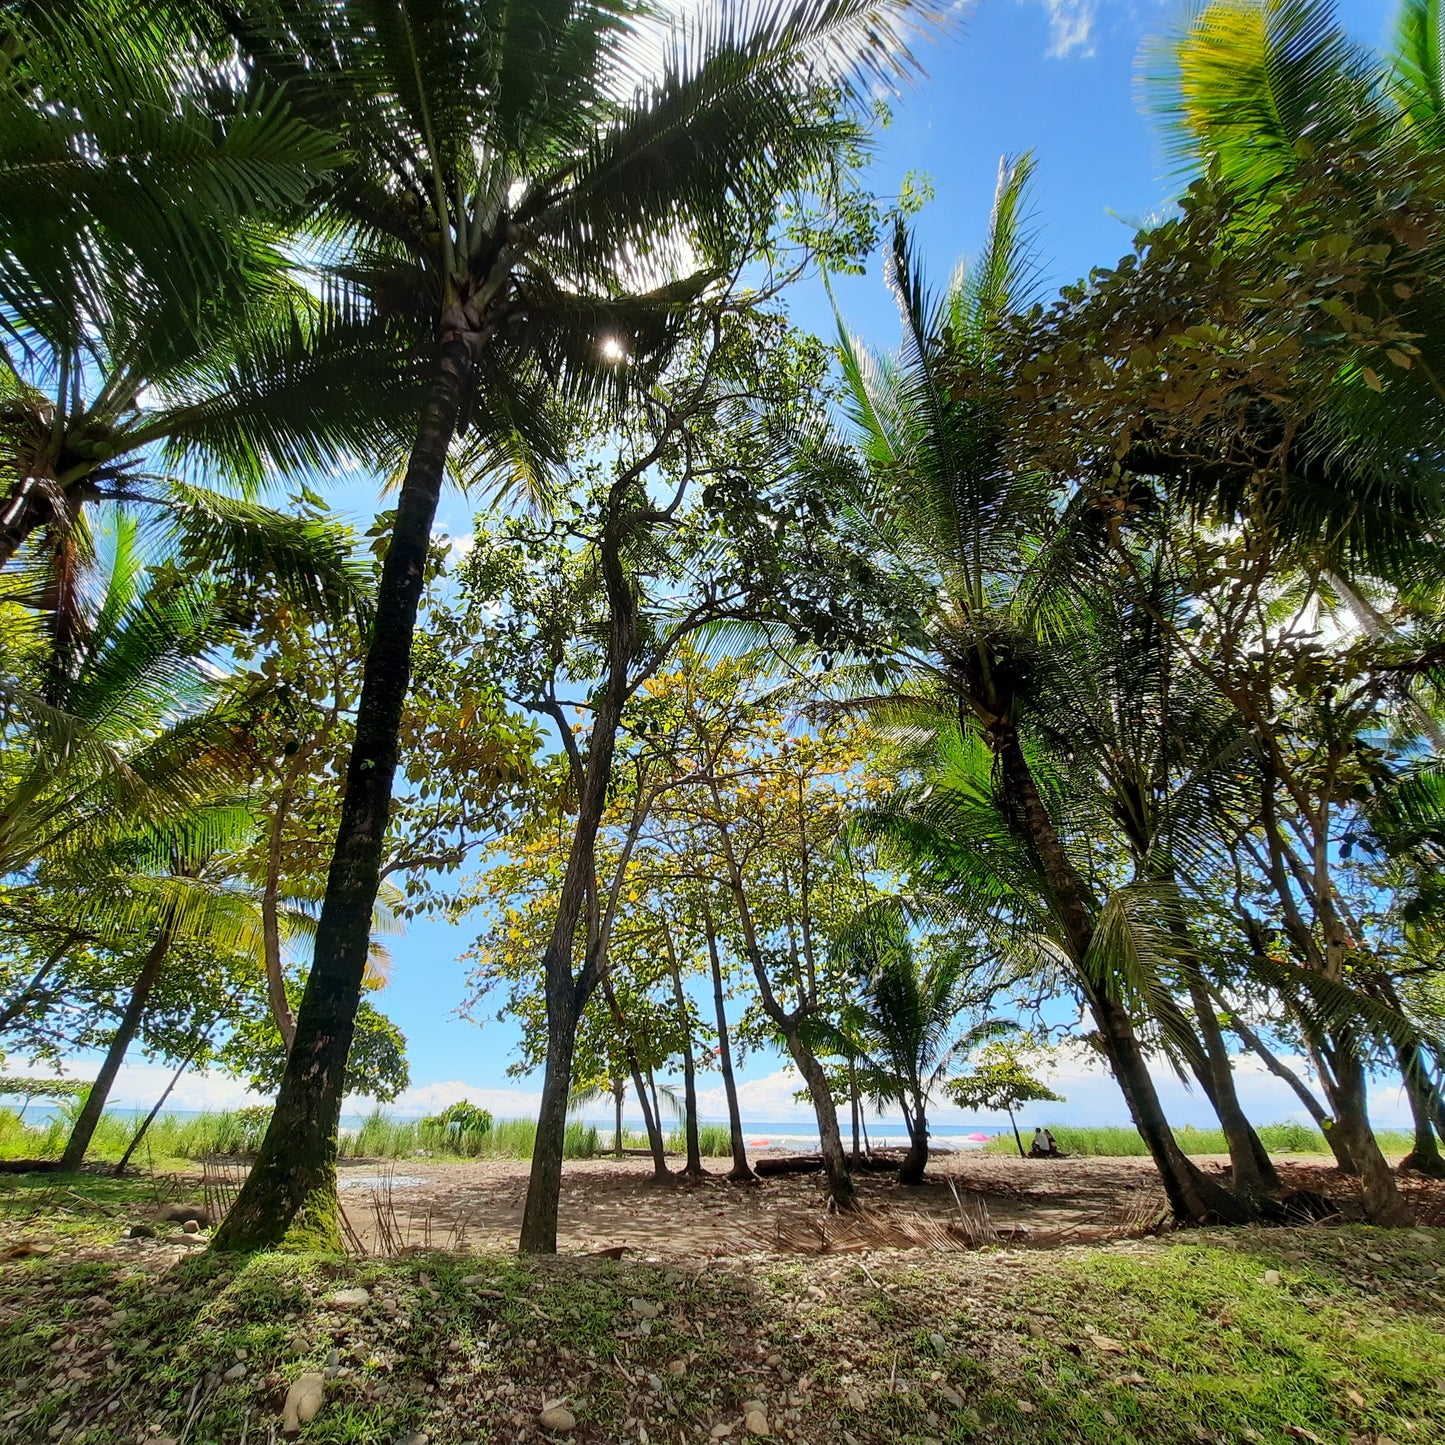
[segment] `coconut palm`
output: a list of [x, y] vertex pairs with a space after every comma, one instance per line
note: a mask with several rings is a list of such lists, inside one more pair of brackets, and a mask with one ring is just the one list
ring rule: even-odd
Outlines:
[[931, 296], [899, 226], [890, 262], [903, 330], [902, 347], [894, 358], [875, 358], [845, 332], [841, 334], [850, 428], [841, 439], [812, 448], [806, 459], [820, 486], [833, 488], [856, 530], [856, 547], [913, 600], [921, 622], [899, 660], [898, 692], [872, 700], [883, 711], [920, 705], [936, 726], [951, 718], [989, 757], [999, 779], [994, 841], [1013, 831], [1027, 840], [1028, 882], [1010, 886], [1038, 915], [1039, 933], [1052, 939], [1096, 1025], [1099, 1041], [1177, 1213], [1184, 1218], [1239, 1217], [1242, 1206], [1183, 1156], [1168, 1126], [1120, 975], [1138, 974], [1135, 997], [1166, 1001], [1141, 961], [1158, 950], [1143, 946], [1140, 892], [1116, 889], [1104, 903], [1090, 888], [1061, 831], [1042, 753], [1028, 738], [1028, 712], [1052, 633], [1080, 599], [1075, 582], [1081, 538], [1096, 521], [1084, 507], [1062, 509], [1051, 479], [1007, 464], [995, 328], [1023, 300], [1028, 278], [1025, 195], [1031, 164], [1028, 156], [1002, 166], [987, 243], [978, 261], [960, 271], [940, 297]]
[[968, 949], [949, 941], [921, 950], [911, 935], [906, 911], [897, 900], [887, 900], [854, 920], [837, 941], [842, 960], [859, 983], [858, 992], [844, 1012], [849, 1053], [857, 1052], [860, 1088], [880, 1104], [897, 1103], [903, 1114], [911, 1146], [898, 1172], [901, 1184], [921, 1184], [929, 1160], [928, 1109], [935, 1092], [959, 1055], [1008, 1030], [1012, 1026], [996, 1018], [978, 1021], [959, 1034], [959, 1016], [965, 1009], [985, 1004], [992, 989], [979, 990], [977, 961]]
[[[294, 518], [259, 504], [252, 495], [274, 469], [315, 467], [336, 454], [385, 444], [385, 398], [326, 394], [327, 410], [278, 419], [292, 390], [317, 391], [300, 345], [337, 329], [321, 301], [295, 277], [282, 242], [335, 153], [335, 141], [289, 113], [274, 95], [241, 95], [160, 7], [139, 19], [108, 0], [75, 5], [26, 4], [5, 12], [8, 64], [0, 75], [0, 567], [26, 556], [33, 570], [25, 588], [59, 633], [76, 624], [95, 547], [87, 515], [99, 504], [117, 505], [144, 518], [155, 548], [178, 550], [187, 564], [259, 572], [292, 589], [304, 606], [350, 598], [357, 588], [345, 547], [322, 518]], [[229, 493], [184, 474], [199, 462]]]
[[[770, 227], [778, 194], [829, 162], [854, 126], [838, 119], [831, 104], [859, 96], [862, 76], [892, 78], [906, 68], [905, 27], [921, 8], [904, 0], [784, 0], [657, 11], [616, 0], [358, 0], [343, 7], [306, 0], [258, 0], [225, 12], [257, 88], [280, 86], [297, 113], [337, 133], [347, 158], [330, 176], [318, 242], [331, 245], [338, 276], [383, 340], [372, 375], [386, 380], [415, 365], [428, 376], [385, 556], [331, 876], [293, 1050], [266, 1142], [217, 1243], [227, 1247], [276, 1243], [298, 1217], [329, 1218], [340, 1078], [355, 1012], [428, 541], [450, 446], [473, 416], [499, 431], [505, 414], [526, 425], [528, 409], [508, 410], [517, 377], [540, 374], [554, 391], [616, 395], [647, 371], [698, 294], [734, 269]], [[524, 1247], [549, 1249], [544, 1218], [525, 1230]], [[351, 384], [365, 388], [369, 377], [353, 366]]]

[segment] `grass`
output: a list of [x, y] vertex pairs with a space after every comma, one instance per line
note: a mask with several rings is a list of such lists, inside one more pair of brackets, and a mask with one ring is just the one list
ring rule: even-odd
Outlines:
[[[419, 1119], [397, 1119], [377, 1110], [354, 1129], [342, 1130], [339, 1147], [342, 1158], [401, 1158], [422, 1156], [531, 1158], [537, 1126], [530, 1120], [500, 1120], [486, 1136], [462, 1136]], [[170, 1167], [210, 1155], [244, 1155], [256, 1152], [269, 1118], [269, 1108], [201, 1113], [193, 1116], [162, 1115], [153, 1124], [141, 1146], [136, 1162], [144, 1167], [150, 1160]], [[10, 1109], [0, 1109], [0, 1159], [56, 1159], [62, 1152], [70, 1127], [66, 1116], [31, 1123]], [[99, 1123], [87, 1158], [98, 1163], [119, 1160], [140, 1120], [130, 1112], [106, 1112]], [[575, 1120], [568, 1122], [564, 1148], [567, 1158], [591, 1158], [603, 1151], [597, 1127]]]
[[[729, 1126], [715, 1123], [700, 1123], [698, 1128], [700, 1151], [704, 1157], [731, 1158], [731, 1136]], [[667, 1135], [666, 1146], [669, 1151], [676, 1153], [685, 1153], [686, 1143], [685, 1136], [680, 1128]]]
[[[0, 1439], [102, 1445], [160, 1436], [206, 1445], [270, 1438], [288, 1381], [335, 1360], [322, 1411], [302, 1435], [303, 1445], [357, 1445], [424, 1432], [439, 1445], [543, 1439], [533, 1423], [544, 1402], [564, 1396], [582, 1441], [706, 1440], [717, 1426], [740, 1440], [743, 1402], [765, 1404], [773, 1438], [866, 1445], [980, 1442], [1002, 1445], [1189, 1445], [1204, 1442], [1445, 1445], [1445, 1233], [1433, 1230], [1204, 1230], [1095, 1248], [738, 1260], [709, 1265], [442, 1254], [363, 1263], [325, 1256], [259, 1256], [243, 1261], [177, 1256], [168, 1244], [102, 1245], [146, 1198], [145, 1183], [84, 1177], [0, 1188], [0, 1241], [54, 1239], [56, 1254], [0, 1265]], [[67, 1214], [94, 1220], [83, 1255], [57, 1227]], [[371, 1302], [345, 1311], [326, 1303], [340, 1285], [367, 1287]]]
[[[1099, 1157], [1143, 1156], [1149, 1151], [1133, 1127], [1098, 1127], [1086, 1128], [1049, 1124], [1050, 1128], [1063, 1152], [1072, 1156]], [[1267, 1150], [1273, 1153], [1288, 1153], [1329, 1155], [1328, 1146], [1319, 1130], [1296, 1121], [1259, 1126], [1257, 1131]], [[1222, 1130], [1185, 1127], [1173, 1131], [1181, 1147], [1189, 1155], [1223, 1155], [1229, 1152]], [[1378, 1130], [1377, 1136], [1386, 1154], [1408, 1152], [1412, 1142], [1409, 1134]], [[996, 1135], [984, 1148], [985, 1153], [1017, 1154], [1017, 1146], [1012, 1133]], [[1025, 1128], [1021, 1130], [1027, 1148], [1032, 1130]]]

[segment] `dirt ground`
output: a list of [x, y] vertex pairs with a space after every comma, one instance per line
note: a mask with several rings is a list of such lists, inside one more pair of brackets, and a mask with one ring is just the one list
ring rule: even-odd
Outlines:
[[[832, 1249], [821, 1174], [779, 1176], [753, 1186], [728, 1183], [721, 1159], [705, 1181], [655, 1181], [648, 1158], [605, 1158], [565, 1164], [559, 1227], [559, 1249], [566, 1253], [589, 1253], [622, 1248], [642, 1258], [720, 1258], [781, 1249], [785, 1252]], [[924, 1186], [904, 1189], [891, 1174], [858, 1173], [860, 1203], [873, 1215], [956, 1225], [961, 1219], [1005, 1235], [1017, 1244], [1081, 1243], [1139, 1229], [1163, 1213], [1165, 1201], [1148, 1158], [1080, 1158], [1040, 1162], [972, 1152], [936, 1156]], [[515, 1245], [527, 1182], [527, 1162], [404, 1160], [395, 1164], [350, 1160], [340, 1167], [340, 1195], [347, 1218], [371, 1253], [401, 1246], [490, 1249]], [[1317, 1158], [1277, 1160], [1288, 1187], [1326, 1193], [1351, 1214], [1353, 1185]], [[1205, 1169], [1223, 1171], [1226, 1159], [1202, 1159]], [[1432, 1212], [1442, 1204], [1430, 1191]]]

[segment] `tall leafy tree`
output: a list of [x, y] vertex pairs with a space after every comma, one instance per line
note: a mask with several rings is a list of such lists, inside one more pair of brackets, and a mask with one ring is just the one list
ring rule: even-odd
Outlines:
[[828, 163], [853, 126], [838, 121], [833, 105], [865, 76], [895, 77], [907, 66], [906, 28], [920, 9], [901, 0], [796, 0], [759, 6], [726, 4], [667, 14], [602, 0], [427, 0], [420, 5], [374, 0], [339, 7], [298, 0], [261, 0], [225, 15], [258, 86], [280, 85], [300, 114], [336, 129], [348, 155], [328, 191], [324, 234], [341, 252], [341, 275], [357, 306], [391, 343], [377, 351], [384, 381], [411, 366], [427, 378], [381, 577], [332, 869], [292, 1057], [260, 1157], [216, 1243], [227, 1248], [274, 1243], [304, 1214], [334, 1238], [333, 1157], [341, 1077], [360, 985], [428, 540], [451, 444], [469, 417], [480, 415], [482, 436], [525, 426], [534, 411], [506, 407], [528, 367], [557, 389], [620, 388], [642, 375], [693, 299], [759, 237], [781, 191]]

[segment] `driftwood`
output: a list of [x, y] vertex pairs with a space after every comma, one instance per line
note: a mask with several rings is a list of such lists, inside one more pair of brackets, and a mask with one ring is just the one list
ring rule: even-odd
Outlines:
[[[765, 1177], [820, 1172], [825, 1168], [821, 1153], [775, 1157], [765, 1156], [753, 1161], [754, 1172]], [[853, 1156], [847, 1160], [848, 1168], [855, 1172], [893, 1172], [899, 1169], [907, 1151], [900, 1150], [876, 1150], [869, 1156]]]

